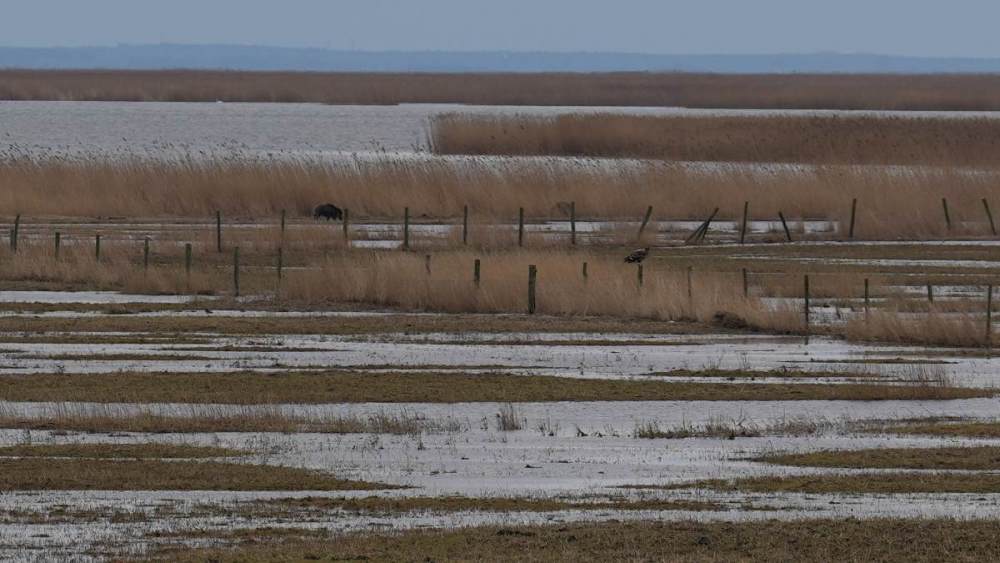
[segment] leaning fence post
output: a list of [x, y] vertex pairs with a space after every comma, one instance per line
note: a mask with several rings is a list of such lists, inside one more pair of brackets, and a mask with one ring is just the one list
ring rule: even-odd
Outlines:
[[19, 231], [21, 215], [17, 214], [15, 218], [13, 229], [11, 231], [11, 238], [10, 242], [11, 250], [16, 253], [18, 251], [18, 247]]
[[857, 205], [857, 198], [853, 198], [852, 201], [849, 229], [849, 239], [853, 239], [855, 230], [856, 211]]
[[474, 262], [474, 284], [477, 289], [480, 287], [481, 279], [481, 260], [477, 257]]
[[468, 205], [463, 205], [463, 218], [462, 241], [463, 245], [468, 245], [468, 228], [469, 224], [468, 217]]
[[217, 248], [217, 252], [222, 253], [222, 236], [221, 215], [221, 211], [216, 211], [216, 232]]
[[404, 207], [404, 218], [403, 241], [403, 250], [409, 250], [409, 207]]
[[743, 245], [745, 241], [745, 237], [747, 229], [748, 222], [749, 206], [749, 202], [745, 200], [744, 205], [743, 214], [740, 231], [740, 237], [739, 241], [740, 245]]
[[942, 198], [942, 203], [947, 230], [951, 230], [952, 225], [949, 212], [948, 203], [946, 198]]
[[744, 298], [749, 298], [749, 293], [748, 272], [746, 268], [742, 268], [742, 280], [743, 294]]
[[653, 210], [653, 206], [648, 206], [642, 221], [636, 238], [640, 240], [647, 225], [650, 220]]
[[192, 267], [192, 243], [185, 243], [185, 272], [188, 283], [190, 283], [190, 279]]
[[997, 232], [993, 217], [987, 199], [983, 197], [982, 201], [989, 223], [992, 235], [996, 237]]
[[524, 236], [524, 208], [520, 206], [519, 210], [518, 227], [518, 246], [523, 248]]
[[809, 276], [807, 273], [804, 277], [804, 309], [805, 329], [807, 334], [809, 333], [810, 325], [810, 295]]
[[234, 297], [240, 297], [240, 256], [239, 247], [234, 247], [233, 264]]
[[61, 233], [57, 231], [55, 234], [54, 259], [58, 261], [60, 256], [61, 238]]
[[778, 214], [784, 230], [788, 242], [792, 242], [792, 238], [786, 221], [781, 211], [779, 211]]
[[570, 202], [570, 215], [571, 237], [571, 244], [576, 246], [576, 220], [575, 205], [575, 201]]
[[95, 260], [99, 262], [101, 258], [101, 235], [96, 233], [95, 238]]
[[985, 341], [987, 348], [990, 348], [992, 343], [992, 303], [993, 285], [989, 284], [987, 287], [986, 320], [985, 335]]
[[535, 265], [529, 265], [528, 280], [528, 314], [534, 314], [536, 309], [536, 287], [537, 269]]

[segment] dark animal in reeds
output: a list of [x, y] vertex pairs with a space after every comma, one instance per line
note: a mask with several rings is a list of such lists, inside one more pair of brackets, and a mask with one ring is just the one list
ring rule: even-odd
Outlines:
[[316, 207], [313, 214], [314, 219], [338, 220], [343, 219], [343, 211], [335, 205], [328, 203]]
[[627, 263], [642, 263], [645, 259], [649, 253], [650, 247], [644, 247], [646, 248], [637, 249], [632, 252], [627, 256], [626, 256], [624, 261]]

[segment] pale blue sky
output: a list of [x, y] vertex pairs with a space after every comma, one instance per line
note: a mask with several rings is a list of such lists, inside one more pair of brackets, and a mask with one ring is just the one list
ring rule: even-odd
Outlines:
[[805, 53], [827, 51], [936, 56], [1000, 57], [1000, 1], [988, 0], [552, 0], [4, 0], [0, 20], [0, 46], [70, 46], [127, 43], [224, 43], [376, 50], [491, 50], [610, 51], [656, 53]]

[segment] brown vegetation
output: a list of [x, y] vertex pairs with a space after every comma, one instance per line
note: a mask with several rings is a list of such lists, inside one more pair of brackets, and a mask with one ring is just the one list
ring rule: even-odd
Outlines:
[[205, 373], [184, 374], [126, 373], [55, 375], [10, 375], [0, 379], [0, 399], [8, 401], [66, 401], [124, 403], [211, 403], [236, 404], [401, 402], [453, 403], [462, 402], [635, 401], [685, 401], [800, 400], [945, 400], [994, 396], [994, 390], [918, 384], [913, 385], [841, 384], [671, 383], [658, 381], [584, 379], [544, 376], [363, 373], [312, 372], [302, 373], [289, 372], [280, 374], [236, 373], [227, 374]]
[[39, 458], [78, 458], [101, 459], [174, 459], [232, 457], [249, 454], [251, 452], [216, 447], [170, 444], [142, 443], [144, 444], [21, 444], [12, 446], [0, 447], [0, 457]]
[[765, 163], [770, 162], [827, 164], [883, 165], [997, 166], [1000, 162], [997, 152], [997, 140], [1000, 135], [1000, 120], [989, 118], [961, 118], [807, 115], [660, 116], [605, 114], [574, 114], [546, 117], [525, 115], [507, 116], [479, 116], [464, 114], [446, 114], [433, 118], [430, 137], [434, 151], [441, 154], [485, 155], [552, 155], [598, 157], [632, 157], [682, 161]]
[[657, 488], [680, 489], [696, 488], [753, 493], [778, 493], [783, 492], [817, 494], [906, 494], [929, 493], [967, 493], [992, 494], [1000, 490], [1000, 473], [940, 473], [894, 472], [890, 473], [838, 474], [817, 474], [797, 476], [769, 476], [730, 480], [707, 480], [685, 485], [662, 487], [639, 486], [635, 488]]
[[406, 561], [648, 561], [720, 562], [727, 561], [879, 561], [890, 563], [928, 563], [940, 561], [988, 561], [1000, 558], [1000, 545], [994, 521], [857, 519], [746, 522], [692, 522], [590, 523], [516, 528], [494, 527], [413, 531], [396, 534], [331, 535], [313, 530], [277, 529], [232, 530], [198, 535], [203, 539], [217, 539], [236, 546], [195, 549], [183, 546], [163, 548], [154, 556], [175, 561], [217, 561], [266, 562], [298, 561], [326, 557], [335, 560]]
[[927, 422], [915, 422], [886, 427], [883, 431], [890, 433], [912, 435], [922, 435], [952, 437], [983, 438], [993, 439], [1000, 438], [1000, 422], [992, 421], [949, 422], [945, 421], [929, 421]]
[[978, 447], [893, 448], [884, 448], [861, 450], [835, 450], [796, 454], [779, 454], [763, 456], [754, 460], [775, 464], [796, 466], [877, 469], [899, 468], [904, 469], [943, 470], [1000, 470], [1000, 447], [982, 446]]
[[[521, 206], [529, 220], [543, 218], [569, 219], [559, 203], [575, 200], [577, 219], [621, 219], [639, 222], [647, 206], [654, 206], [653, 220], [705, 218], [718, 206], [717, 220], [741, 220], [744, 200], [750, 202], [750, 219], [775, 220], [780, 210], [790, 222], [804, 218], [838, 220], [842, 228], [832, 236], [845, 238], [852, 198], [859, 198], [856, 232], [858, 238], [929, 238], [963, 235], [986, 235], [989, 231], [981, 199], [991, 194], [1000, 179], [997, 169], [971, 173], [955, 168], [916, 168], [904, 171], [882, 168], [832, 166], [804, 169], [749, 170], [738, 168], [691, 168], [664, 162], [579, 162], [562, 159], [478, 158], [461, 159], [384, 157], [353, 162], [285, 161], [248, 157], [222, 161], [193, 159], [181, 162], [36, 160], [25, 157], [0, 161], [0, 216], [22, 215], [22, 230], [30, 232], [40, 216], [95, 217], [181, 217], [205, 219], [205, 223], [192, 231], [175, 230], [174, 236], [210, 240], [213, 234], [209, 222], [220, 209], [227, 224], [225, 239], [247, 245], [256, 240], [273, 249], [279, 236], [276, 227], [282, 209], [292, 218], [306, 218], [318, 201], [331, 201], [350, 209], [352, 222], [380, 217], [399, 223], [407, 206], [415, 222], [437, 218], [458, 224], [466, 204], [471, 212], [470, 244], [505, 248], [517, 243], [514, 229]], [[339, 225], [310, 224], [301, 234], [322, 252], [344, 247]], [[238, 230], [233, 221], [250, 217], [273, 224], [271, 229]], [[636, 227], [632, 226], [620, 233], [609, 227], [610, 240], [633, 243]], [[948, 197], [953, 228], [946, 229], [940, 198]], [[36, 231], [50, 248], [53, 227]], [[84, 237], [85, 244], [93, 241], [93, 228]], [[775, 237], [754, 234], [751, 241]]]
[[[218, 408], [204, 407], [169, 415], [158, 414], [148, 410], [118, 407], [109, 404], [93, 405], [60, 404], [41, 415], [23, 416], [8, 412], [6, 408], [0, 407], [0, 428], [61, 431], [106, 432], [179, 433], [225, 432], [346, 433], [412, 434], [462, 431], [467, 424], [451, 419], [433, 420], [408, 411], [396, 413], [380, 412], [365, 416], [320, 416], [312, 417], [290, 414], [278, 408]], [[0, 447], [0, 455], [21, 455], [16, 453], [4, 454], [4, 449]]]
[[0, 459], [0, 489], [7, 491], [18, 490], [211, 490], [238, 491], [271, 490], [369, 490], [392, 487], [371, 483], [343, 480], [328, 474], [296, 468], [202, 461], [120, 460], [46, 458]]
[[599, 73], [581, 74], [569, 73], [491, 74], [255, 72], [168, 70], [146, 71], [108, 70], [5, 70], [0, 73], [0, 99], [19, 100], [180, 101], [315, 102], [337, 104], [452, 103], [491, 105], [673, 106], [712, 108], [801, 108], [907, 110], [1000, 110], [1000, 78], [995, 75], [909, 75], [785, 74]]

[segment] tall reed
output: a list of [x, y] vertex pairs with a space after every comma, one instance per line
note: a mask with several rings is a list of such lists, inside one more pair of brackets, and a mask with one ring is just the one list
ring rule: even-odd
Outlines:
[[0, 100], [32, 100], [302, 102], [346, 104], [455, 103], [488, 105], [673, 106], [696, 108], [800, 108], [906, 110], [1000, 110], [1000, 75], [796, 74], [602, 73], [366, 73], [254, 72], [170, 70], [141, 71], [117, 70], [11, 70], [0, 71]]
[[440, 154], [506, 155], [554, 155], [652, 158], [683, 161], [816, 163], [821, 164], [895, 164], [900, 165], [997, 166], [1000, 162], [996, 139], [1000, 138], [1000, 119], [982, 118], [894, 117], [863, 115], [742, 115], [708, 116], [677, 115], [661, 116], [581, 113], [549, 117], [525, 115], [495, 116], [448, 114], [436, 116], [432, 121], [430, 138], [433, 149]]
[[[857, 238], [928, 238], [946, 235], [985, 234], [988, 228], [981, 201], [1000, 185], [1000, 170], [969, 171], [955, 168], [889, 168], [844, 166], [760, 168], [734, 167], [688, 167], [661, 162], [506, 158], [421, 158], [385, 156], [370, 160], [333, 161], [241, 158], [168, 162], [133, 159], [117, 162], [13, 159], [0, 162], [0, 216], [21, 214], [25, 230], [40, 216], [87, 217], [179, 217], [209, 219], [220, 209], [227, 221], [276, 221], [282, 209], [297, 217], [309, 217], [315, 204], [329, 201], [350, 209], [353, 222], [374, 218], [401, 221], [406, 206], [417, 221], [461, 218], [463, 206], [469, 206], [473, 228], [492, 222], [514, 222], [521, 206], [530, 218], [566, 218], [564, 202], [575, 201], [578, 219], [626, 219], [639, 222], [647, 206], [654, 206], [654, 219], [701, 219], [718, 206], [718, 220], [740, 220], [744, 201], [750, 201], [751, 219], [775, 219], [779, 210], [788, 218], [828, 219], [848, 223], [852, 198], [858, 198]], [[947, 231], [941, 209], [941, 197], [948, 197], [954, 229]]]

